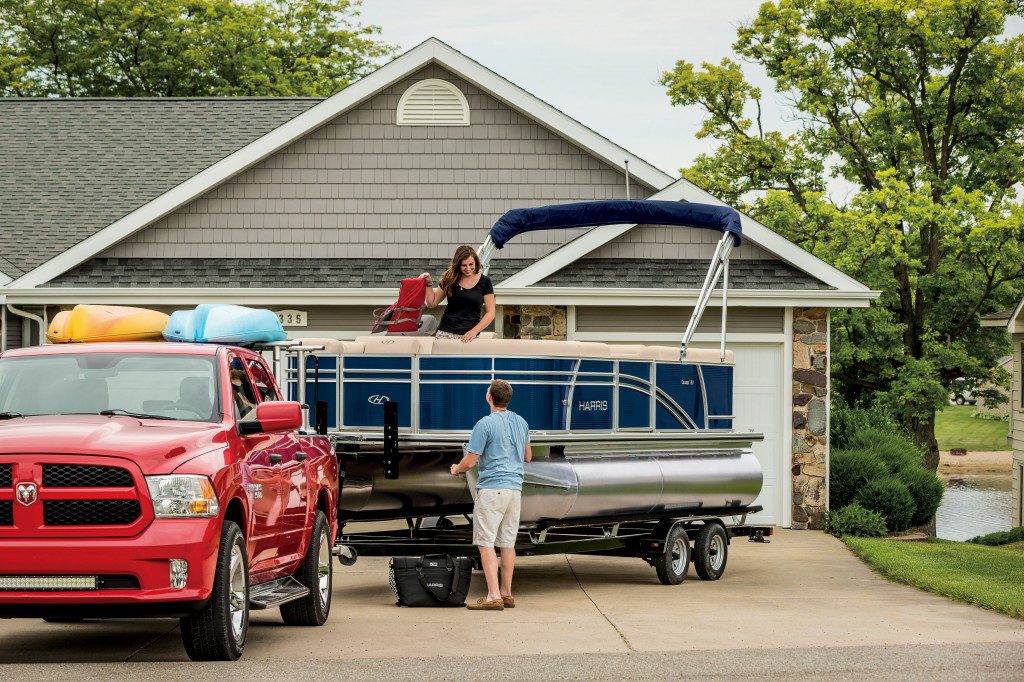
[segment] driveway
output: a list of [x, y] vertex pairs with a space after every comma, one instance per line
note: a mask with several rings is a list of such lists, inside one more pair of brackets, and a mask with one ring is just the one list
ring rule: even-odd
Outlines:
[[[814, 531], [779, 531], [770, 545], [734, 542], [725, 576], [718, 582], [687, 581], [676, 587], [660, 586], [652, 568], [636, 559], [579, 556], [524, 558], [516, 578], [519, 608], [498, 613], [474, 613], [459, 609], [399, 609], [388, 588], [386, 559], [363, 558], [353, 567], [337, 569], [332, 618], [325, 628], [285, 628], [275, 611], [255, 614], [244, 661], [234, 668], [218, 666], [218, 673], [269, 670], [314, 675], [313, 668], [334, 669], [343, 659], [352, 662], [348, 670], [396, 670], [418, 658], [423, 666], [456, 656], [468, 676], [476, 669], [471, 657], [500, 657], [555, 674], [554, 662], [585, 675], [587, 664], [621, 660], [632, 668], [607, 667], [610, 678], [625, 675], [633, 669], [652, 675], [660, 668], [704, 659], [706, 674], [716, 671], [714, 660], [748, 661], [751, 666], [786, 660], [781, 650], [805, 651], [791, 660], [806, 667], [810, 653], [846, 649], [856, 663], [884, 659], [884, 654], [904, 650], [932, 661], [950, 659], [950, 665], [965, 670], [961, 651], [996, 656], [984, 669], [994, 671], [1011, 656], [1015, 666], [1023, 659], [1024, 623], [884, 580], [870, 571], [834, 538]], [[0, 621], [0, 663], [34, 663], [32, 674], [58, 674], [65, 663], [168, 662], [185, 660], [173, 621], [120, 621], [57, 625], [29, 620]], [[131, 665], [96, 668], [71, 667], [69, 672], [145, 676], [157, 670], [187, 675], [190, 667]], [[474, 575], [473, 599], [483, 593], [482, 575]], [[552, 666], [536, 663], [550, 658]]]

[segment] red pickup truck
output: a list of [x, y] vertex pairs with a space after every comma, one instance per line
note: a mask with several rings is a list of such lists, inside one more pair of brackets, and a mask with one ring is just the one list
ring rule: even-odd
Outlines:
[[179, 617], [185, 649], [192, 660], [236, 660], [244, 650], [250, 610], [280, 607], [285, 623], [322, 626], [329, 614], [332, 582], [331, 553], [337, 531], [338, 463], [327, 438], [300, 434], [301, 405], [284, 400], [262, 355], [243, 348], [189, 343], [105, 343], [44, 346], [10, 351], [0, 356], [0, 617], [32, 617], [63, 621], [102, 617]]

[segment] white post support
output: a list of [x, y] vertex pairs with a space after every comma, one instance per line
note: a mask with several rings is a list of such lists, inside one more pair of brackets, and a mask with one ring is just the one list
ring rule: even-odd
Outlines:
[[727, 321], [728, 295], [728, 285], [729, 259], [727, 254], [724, 260], [722, 283], [722, 300], [721, 323], [721, 343], [720, 352], [721, 360], [724, 364], [726, 353]]
[[722, 274], [734, 244], [734, 236], [730, 233], [725, 233], [717, 246], [710, 266], [682, 340], [680, 348], [680, 361], [685, 360], [687, 350], [709, 300]]
[[489, 266], [491, 258], [495, 250], [495, 246], [492, 238], [489, 233], [477, 251], [480, 262], [482, 273], [487, 276], [489, 270]]

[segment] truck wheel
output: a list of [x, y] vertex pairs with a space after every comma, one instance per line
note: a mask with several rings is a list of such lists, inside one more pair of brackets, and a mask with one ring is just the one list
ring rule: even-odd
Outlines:
[[694, 561], [696, 571], [701, 580], [717, 580], [723, 575], [726, 565], [728, 554], [728, 543], [725, 531], [718, 523], [708, 523], [703, 526], [698, 534], [694, 549], [695, 554]]
[[688, 536], [684, 528], [677, 525], [668, 534], [665, 544], [665, 552], [655, 558], [654, 565], [660, 582], [665, 585], [678, 585], [684, 580], [689, 567], [690, 559], [690, 546]]
[[326, 516], [318, 510], [314, 523], [310, 545], [303, 561], [294, 576], [296, 580], [309, 589], [310, 594], [303, 598], [281, 605], [281, 614], [285, 623], [290, 625], [321, 626], [326, 622], [330, 611], [333, 573], [331, 558], [330, 528]]
[[244, 649], [249, 621], [249, 576], [247, 552], [244, 537], [235, 522], [225, 521], [223, 525], [212, 593], [210, 599], [199, 613], [180, 619], [182, 639], [189, 658], [194, 661], [234, 661], [241, 657]]

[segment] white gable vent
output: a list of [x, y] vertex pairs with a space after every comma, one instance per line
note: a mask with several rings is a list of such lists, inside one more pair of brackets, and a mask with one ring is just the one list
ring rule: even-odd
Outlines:
[[451, 83], [438, 79], [427, 79], [418, 82], [409, 87], [401, 98], [398, 106], [397, 125], [432, 126], [468, 126], [470, 122], [469, 105], [463, 93]]

